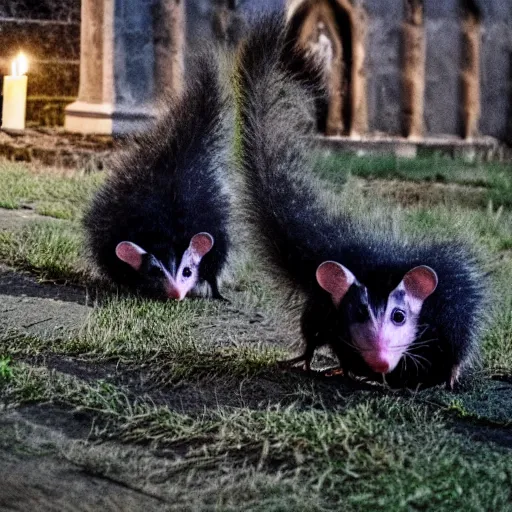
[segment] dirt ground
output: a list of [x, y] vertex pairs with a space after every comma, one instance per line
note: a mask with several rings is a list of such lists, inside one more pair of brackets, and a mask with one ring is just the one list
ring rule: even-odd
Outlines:
[[110, 157], [116, 142], [109, 136], [73, 134], [58, 128], [28, 128], [22, 134], [10, 133], [0, 130], [0, 154], [13, 161], [20, 161], [74, 169], [84, 167], [91, 170], [102, 169]]

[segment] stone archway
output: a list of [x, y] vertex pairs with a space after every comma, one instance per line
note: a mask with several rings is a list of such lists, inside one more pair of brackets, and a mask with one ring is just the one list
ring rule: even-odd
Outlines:
[[353, 5], [349, 0], [288, 0], [288, 18], [297, 41], [301, 46], [318, 55], [326, 71], [330, 95], [324, 128], [327, 135], [348, 134], [352, 137], [357, 137], [367, 132], [367, 112], [365, 55], [366, 17], [362, 7]]

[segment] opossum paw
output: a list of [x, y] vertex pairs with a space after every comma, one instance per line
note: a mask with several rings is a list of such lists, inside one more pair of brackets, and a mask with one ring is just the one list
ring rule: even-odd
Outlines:
[[298, 370], [308, 372], [311, 370], [310, 366], [310, 362], [303, 353], [302, 355], [296, 357], [291, 359], [278, 361], [278, 366], [283, 369], [294, 370]]
[[452, 369], [450, 376], [450, 377], [446, 383], [446, 388], [451, 391], [453, 391], [456, 384], [457, 384], [460, 377], [460, 367], [459, 365], [455, 365]]

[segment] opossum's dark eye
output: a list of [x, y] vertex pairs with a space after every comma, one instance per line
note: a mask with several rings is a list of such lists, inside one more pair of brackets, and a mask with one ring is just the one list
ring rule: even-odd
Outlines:
[[396, 308], [392, 311], [391, 318], [394, 324], [398, 325], [402, 325], [404, 324], [406, 319], [406, 315], [404, 311], [398, 308]]
[[192, 272], [190, 268], [189, 267], [185, 267], [182, 272], [182, 274], [185, 278], [189, 278], [192, 274]]

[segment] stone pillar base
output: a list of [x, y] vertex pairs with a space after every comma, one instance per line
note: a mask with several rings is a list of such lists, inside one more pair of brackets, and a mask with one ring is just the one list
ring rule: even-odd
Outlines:
[[155, 114], [153, 109], [140, 107], [128, 110], [114, 109], [113, 105], [108, 103], [90, 103], [82, 101], [76, 101], [65, 108], [65, 130], [71, 132], [87, 134], [100, 134], [119, 135], [136, 132], [143, 130], [155, 120]]

